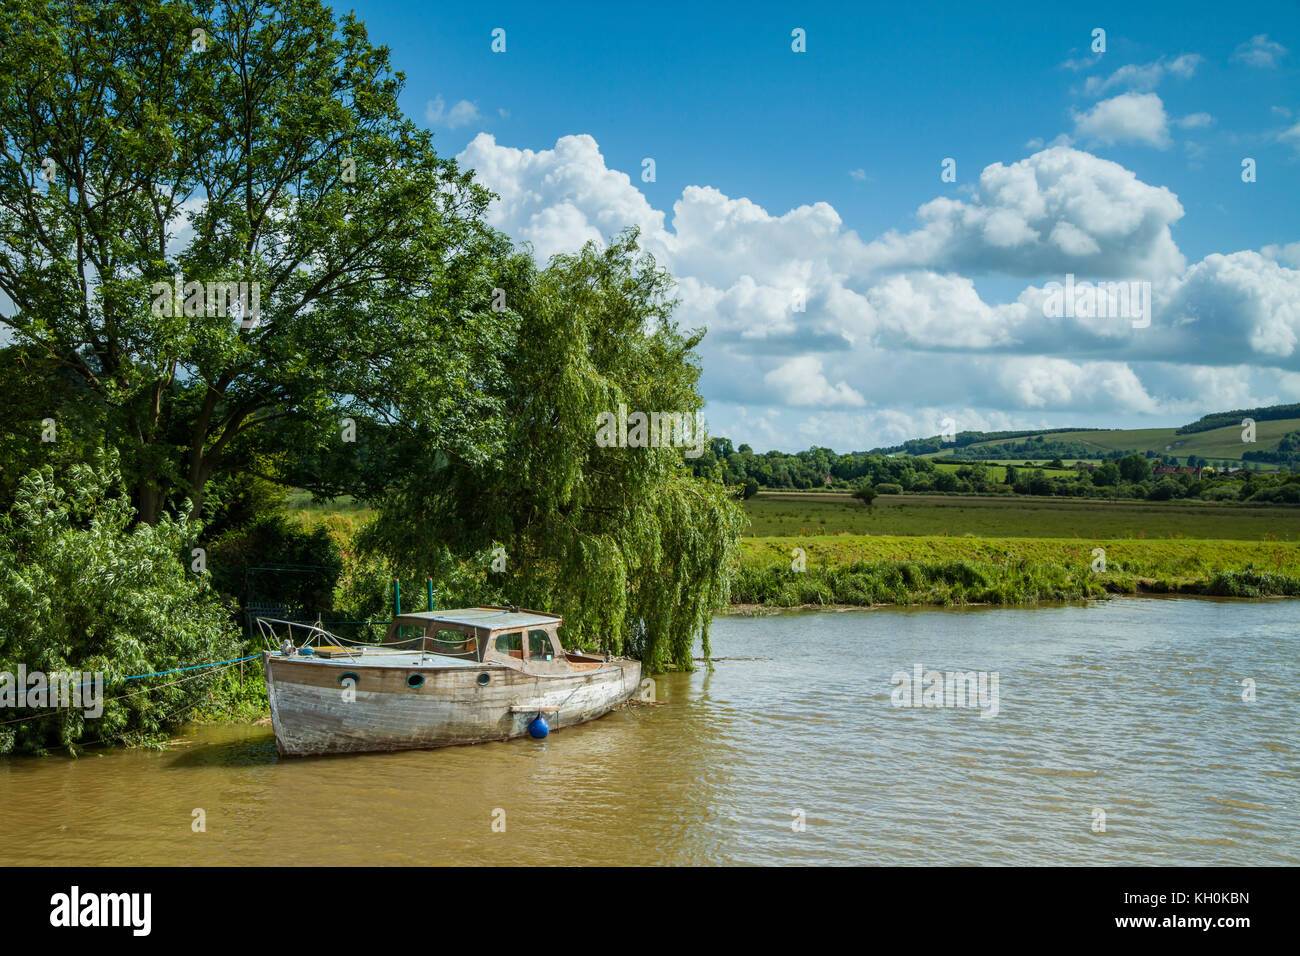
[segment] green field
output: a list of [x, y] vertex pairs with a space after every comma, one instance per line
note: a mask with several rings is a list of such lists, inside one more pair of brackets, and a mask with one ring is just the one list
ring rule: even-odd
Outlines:
[[[1272, 450], [1285, 434], [1300, 429], [1300, 417], [1256, 422], [1256, 443], [1243, 443], [1241, 439], [1242, 428], [1239, 424], [1188, 434], [1177, 434], [1175, 428], [1104, 430], [1083, 430], [1044, 434], [1044, 440], [1083, 443], [1096, 447], [1099, 452], [1133, 449], [1184, 458], [1190, 455], [1216, 459], [1240, 460], [1243, 452], [1255, 450], [1263, 451]], [[1003, 439], [976, 443], [965, 447], [976, 448], [1000, 445], [1010, 440]], [[1024, 442], [1035, 436], [1025, 436], [1009, 441]], [[932, 455], [952, 454], [950, 448]]]
[[844, 494], [785, 492], [762, 492], [744, 503], [751, 522], [747, 534], [759, 537], [852, 534], [920, 536], [1102, 539], [1183, 538], [1240, 541], [1300, 541], [1300, 507], [1181, 501], [1158, 502], [1067, 499], [1010, 496], [998, 497], [919, 495], [880, 495], [869, 508]]

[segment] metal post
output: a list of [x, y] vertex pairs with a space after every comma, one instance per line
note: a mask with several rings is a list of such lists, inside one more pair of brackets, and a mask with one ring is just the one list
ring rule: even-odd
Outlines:
[[426, 577], [427, 600], [428, 602], [427, 610], [431, 612], [433, 609], [433, 601], [434, 589], [432, 577]]
[[396, 578], [393, 580], [394, 594], [395, 617], [401, 615], [400, 581]]

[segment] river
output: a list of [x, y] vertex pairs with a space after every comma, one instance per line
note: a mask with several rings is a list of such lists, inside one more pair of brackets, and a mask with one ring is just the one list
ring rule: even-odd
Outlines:
[[[714, 657], [746, 658], [656, 679], [658, 704], [632, 707], [546, 738], [419, 752], [315, 758], [278, 758], [269, 726], [188, 727], [172, 750], [113, 751], [74, 758], [0, 758], [0, 864], [329, 865], [408, 864], [1252, 864], [1300, 864], [1300, 670], [1294, 601], [1237, 602], [1184, 599], [1119, 599], [1087, 605], [1020, 609], [888, 609], [719, 617], [712, 632]], [[986, 706], [907, 707], [891, 677], [922, 671], [985, 671]], [[1246, 679], [1254, 682], [1254, 701], [1243, 700]], [[996, 674], [997, 713], [990, 707]]]

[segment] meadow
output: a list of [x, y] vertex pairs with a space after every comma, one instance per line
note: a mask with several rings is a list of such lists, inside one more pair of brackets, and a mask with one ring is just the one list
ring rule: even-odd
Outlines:
[[1106, 538], [1181, 538], [1249, 541], [1300, 541], [1300, 508], [1220, 502], [1107, 500], [1004, 496], [880, 495], [870, 508], [847, 495], [827, 492], [761, 492], [744, 503], [751, 524], [746, 534], [759, 537], [845, 534], [1099, 539]]
[[762, 493], [744, 503], [751, 521], [731, 593], [733, 604], [779, 606], [910, 604], [986, 604], [1017, 605], [1096, 598], [1112, 594], [1192, 594], [1229, 597], [1300, 596], [1300, 508], [1213, 503], [1077, 500], [902, 495], [878, 497], [870, 509], [846, 495], [830, 493]]

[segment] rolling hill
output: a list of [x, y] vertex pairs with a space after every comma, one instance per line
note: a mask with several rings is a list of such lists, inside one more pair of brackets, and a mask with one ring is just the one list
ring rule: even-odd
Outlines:
[[[1002, 459], [1077, 458], [1107, 457], [1117, 452], [1137, 452], [1183, 459], [1193, 455], [1209, 460], [1240, 461], [1246, 452], [1274, 452], [1283, 436], [1300, 430], [1300, 417], [1256, 419], [1255, 443], [1243, 442], [1240, 419], [1231, 424], [1208, 428], [1203, 425], [1224, 420], [1222, 415], [1208, 416], [1191, 426], [1138, 429], [1057, 429], [1018, 433], [1011, 439], [1004, 434], [981, 441], [977, 433], [963, 433], [955, 444], [945, 444], [941, 449], [924, 452], [921, 457], [946, 457], [956, 453], [962, 458]], [[1045, 454], [1035, 455], [1028, 446], [1042, 442]], [[1296, 406], [1275, 406], [1293, 414]], [[1058, 449], [1068, 445], [1073, 453], [1061, 454]], [[1252, 412], [1265, 412], [1269, 409], [1259, 409]]]

